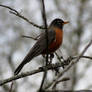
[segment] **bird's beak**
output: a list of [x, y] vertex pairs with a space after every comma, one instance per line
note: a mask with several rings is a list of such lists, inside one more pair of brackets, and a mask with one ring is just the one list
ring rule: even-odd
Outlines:
[[69, 22], [70, 21], [66, 21], [62, 24], [68, 24]]

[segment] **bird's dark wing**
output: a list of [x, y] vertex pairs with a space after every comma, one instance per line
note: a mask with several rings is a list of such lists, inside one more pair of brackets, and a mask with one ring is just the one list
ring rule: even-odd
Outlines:
[[[45, 32], [43, 33], [42, 33], [37, 41], [31, 49], [22, 62], [15, 71], [15, 73], [13, 74], [17, 75], [25, 64], [27, 63], [35, 57], [39, 55], [45, 50], [47, 46], [46, 41], [46, 36]], [[48, 44], [49, 46], [54, 39], [55, 41], [55, 31], [53, 30], [48, 30]]]
[[[33, 58], [36, 56], [40, 55], [43, 51], [44, 50], [45, 50], [47, 46], [46, 45], [46, 34], [44, 33], [42, 33], [40, 37], [35, 44], [31, 49], [27, 55], [24, 59], [23, 61], [27, 60], [27, 62], [28, 62]], [[52, 44], [51, 43], [55, 38], [55, 31], [51, 30], [49, 30], [48, 33], [48, 45]], [[27, 59], [27, 58], [28, 58], [29, 59]], [[26, 63], [26, 62], [25, 61], [25, 63]]]

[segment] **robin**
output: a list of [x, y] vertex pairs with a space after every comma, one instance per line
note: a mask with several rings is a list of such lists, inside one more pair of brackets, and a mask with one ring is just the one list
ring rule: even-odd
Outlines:
[[[58, 18], [53, 20], [48, 28], [48, 52], [49, 54], [53, 53], [59, 48], [62, 43], [63, 39], [63, 25], [69, 23], [67, 20], [66, 22], [61, 19]], [[14, 73], [16, 75], [20, 72], [24, 65], [31, 61], [33, 58], [41, 54], [45, 54], [44, 55], [46, 54], [46, 47], [47, 49], [46, 42], [46, 36], [45, 32], [43, 33], [41, 33], [39, 38], [35, 44], [33, 46], [29, 52], [18, 67], [17, 68]]]

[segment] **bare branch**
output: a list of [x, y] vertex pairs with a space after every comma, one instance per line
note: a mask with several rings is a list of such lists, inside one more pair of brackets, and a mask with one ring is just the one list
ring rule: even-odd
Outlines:
[[[14, 80], [15, 80], [29, 76], [37, 73], [44, 72], [46, 70], [50, 70], [60, 67], [64, 67], [64, 66], [69, 65], [69, 66], [66, 67], [69, 67], [70, 65], [69, 64], [69, 63], [66, 64], [64, 63], [68, 61], [68, 59], [63, 62], [61, 63], [52, 64], [45, 66], [41, 67], [38, 69], [24, 73], [22, 73], [18, 75], [8, 78], [4, 80], [0, 80], [0, 86], [1, 86]], [[90, 57], [86, 59], [91, 59], [92, 57]], [[73, 66], [72, 64], [71, 68]], [[83, 57], [84, 57], [84, 56], [80, 56]], [[88, 57], [89, 56], [87, 56], [87, 57]], [[65, 69], [66, 69], [67, 68], [65, 68]], [[64, 69], [64, 71], [65, 71], [65, 70]], [[62, 72], [63, 72], [63, 71], [62, 70]], [[85, 56], [85, 57], [86, 57], [86, 56]]]
[[[81, 58], [92, 59], [92, 57], [88, 56], [81, 56]], [[75, 59], [79, 56], [74, 56], [71, 58]]]
[[59, 57], [59, 56], [55, 51], [55, 54], [57, 58], [61, 63], [62, 61], [61, 62], [61, 57]]
[[12, 8], [9, 6], [4, 5], [0, 4], [0, 6], [6, 8], [10, 10], [9, 12], [12, 14], [13, 14], [19, 17], [27, 22], [35, 27], [39, 28], [40, 29], [45, 29], [45, 28], [34, 23], [30, 21], [28, 20], [30, 19], [28, 19], [21, 14], [16, 10]]
[[35, 40], [39, 40], [37, 38], [39, 37], [34, 38], [34, 37], [22, 35], [21, 37], [25, 38], [29, 38]]
[[[42, 15], [45, 28], [46, 38], [46, 65], [48, 65], [48, 30], [47, 23], [46, 14], [45, 7], [44, 0], [41, 0], [42, 5], [41, 3], [42, 7]], [[45, 70], [41, 84], [40, 89], [39, 87], [39, 91], [41, 91], [43, 87], [43, 85], [47, 75], [47, 70]]]
[[62, 79], [57, 81], [53, 86], [52, 89], [55, 89], [57, 84], [61, 83], [59, 82], [64, 82], [70, 80], [70, 78], [68, 77], [64, 77], [66, 78], [62, 78]]
[[40, 68], [29, 72], [23, 73], [20, 74], [9, 78], [4, 80], [0, 80], [0, 86], [4, 85], [4, 84], [12, 81], [15, 80], [25, 77], [31, 75], [42, 72], [49, 70], [54, 69], [58, 67], [62, 67], [66, 64], [62, 63], [57, 63], [55, 64], [51, 64], [46, 66], [40, 67]]
[[92, 92], [92, 90], [78, 90], [74, 91], [70, 90], [46, 90], [48, 91], [44, 90], [41, 92]]
[[[92, 43], [92, 39], [88, 44], [80, 54], [76, 59], [74, 62], [74, 60], [71, 62], [70, 63], [68, 66], [66, 66], [64, 70], [58, 75], [56, 79], [52, 81], [52, 83], [51, 82], [49, 87], [53, 84], [57, 84], [56, 83], [61, 76], [65, 74], [63, 73], [66, 73], [72, 66], [78, 62], [79, 62], [80, 59], [86, 51], [90, 46]], [[66, 60], [66, 62], [67, 62], [67, 61]], [[47, 88], [47, 87], [46, 86], [46, 88]]]

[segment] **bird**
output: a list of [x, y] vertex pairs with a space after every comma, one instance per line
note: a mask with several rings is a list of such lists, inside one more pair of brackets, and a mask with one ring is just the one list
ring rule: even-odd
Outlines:
[[[63, 20], [59, 18], [55, 18], [57, 19], [54, 19], [48, 27], [48, 54], [51, 54], [55, 52], [61, 45], [63, 41], [63, 28], [64, 24], [66, 24], [70, 22], [68, 21], [63, 21]], [[46, 32], [42, 32], [44, 33], [41, 33], [37, 41], [36, 42], [25, 57], [18, 67], [16, 69], [14, 72], [14, 75], [18, 75], [20, 71], [21, 71], [25, 64], [26, 64], [31, 61], [31, 60], [37, 56], [42, 55], [40, 54], [45, 55], [47, 52], [47, 44], [46, 39], [47, 41], [46, 36]]]

